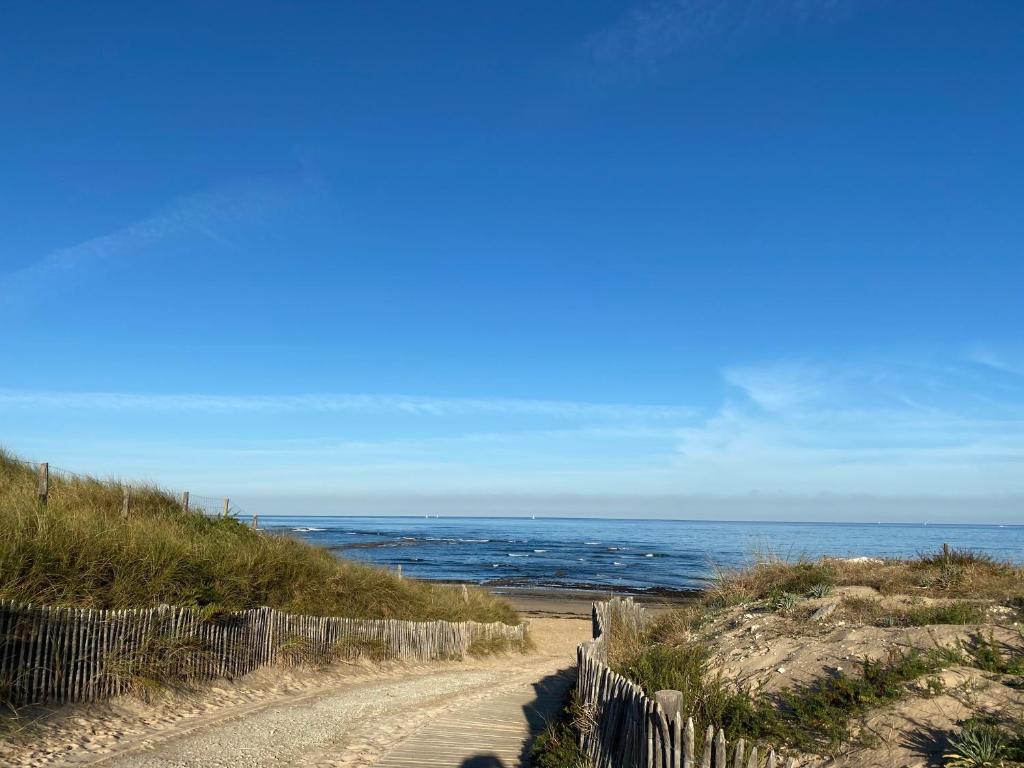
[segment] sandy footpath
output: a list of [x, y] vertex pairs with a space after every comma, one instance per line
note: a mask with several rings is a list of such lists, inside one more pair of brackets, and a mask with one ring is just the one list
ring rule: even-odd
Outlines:
[[254, 766], [366, 766], [447, 711], [498, 696], [519, 685], [539, 681], [571, 666], [577, 644], [590, 636], [590, 621], [580, 618], [532, 618], [530, 630], [538, 649], [531, 654], [422, 665], [391, 665], [380, 668], [343, 664], [328, 670], [297, 672], [267, 669], [230, 684], [223, 681], [187, 698], [178, 695], [154, 705], [126, 698], [87, 707], [65, 707], [0, 745], [0, 763], [14, 767], [55, 765], [148, 768]]

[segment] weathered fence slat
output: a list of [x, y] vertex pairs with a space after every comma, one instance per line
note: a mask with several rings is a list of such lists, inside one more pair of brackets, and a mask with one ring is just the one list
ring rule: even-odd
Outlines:
[[57, 703], [98, 700], [125, 692], [135, 677], [149, 674], [149, 666], [158, 665], [164, 673], [190, 683], [222, 677], [234, 677], [271, 664], [330, 663], [338, 654], [355, 652], [368, 645], [381, 649], [386, 658], [422, 661], [463, 656], [475, 640], [500, 638], [512, 642], [525, 640], [526, 625], [371, 620], [291, 615], [266, 607], [205, 618], [199, 609], [167, 606], [136, 610], [49, 607], [4, 600], [0, 602], [0, 683], [8, 689], [12, 704]]
[[[606, 663], [609, 642], [615, 642], [608, 632], [614, 618], [618, 626], [642, 627], [647, 618], [645, 610], [628, 598], [593, 604], [593, 639], [579, 645], [577, 651], [577, 703], [590, 715], [588, 719], [592, 724], [579, 733], [579, 746], [597, 768], [698, 768], [745, 768], [761, 768], [761, 749], [739, 737], [730, 749], [723, 729], [708, 725], [701, 748], [697, 748], [694, 722], [683, 710], [686, 705], [678, 691], [660, 691], [653, 697], [647, 697], [635, 684], [613, 671]], [[767, 750], [765, 768], [776, 768], [780, 759], [773, 750]], [[790, 756], [785, 763], [785, 768], [796, 768], [796, 760]]]

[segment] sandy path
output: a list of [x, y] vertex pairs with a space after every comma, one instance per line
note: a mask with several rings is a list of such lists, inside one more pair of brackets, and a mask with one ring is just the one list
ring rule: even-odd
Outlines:
[[[563, 685], [568, 681], [555, 676], [571, 667], [576, 644], [587, 637], [591, 627], [585, 619], [534, 619], [530, 630], [538, 647], [535, 653], [467, 662], [407, 667], [320, 680], [306, 688], [294, 686], [259, 696], [221, 698], [216, 706], [197, 705], [185, 717], [153, 717], [151, 712], [108, 714], [102, 719], [79, 716], [80, 728], [68, 728], [69, 717], [61, 718], [59, 738], [43, 733], [46, 748], [15, 755], [17, 765], [83, 765], [117, 768], [150, 768], [264, 766], [326, 766], [347, 768], [372, 765], [438, 720], [458, 721], [460, 714], [481, 707], [500, 707], [502, 702], [523, 701], [523, 692], [537, 685]], [[527, 712], [523, 706], [507, 707], [508, 718], [518, 718], [510, 727], [526, 728]], [[530, 724], [537, 730], [536, 712]], [[546, 707], [555, 699], [544, 697]], [[463, 761], [452, 758], [456, 767]]]

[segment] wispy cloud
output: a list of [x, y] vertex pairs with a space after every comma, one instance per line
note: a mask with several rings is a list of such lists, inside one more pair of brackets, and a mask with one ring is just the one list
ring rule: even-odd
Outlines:
[[693, 417], [694, 409], [682, 406], [580, 402], [576, 401], [499, 398], [445, 398], [387, 394], [216, 395], [206, 394], [141, 394], [118, 392], [72, 392], [0, 390], [0, 408], [35, 408], [92, 410], [227, 413], [231, 412], [270, 413], [306, 412], [317, 413], [346, 412], [372, 414], [401, 414], [427, 416], [528, 415], [558, 418], [593, 418], [613, 420], [679, 420]]
[[152, 477], [163, 482], [287, 493], [303, 489], [326, 493], [564, 493], [701, 495], [802, 494], [975, 497], [1024, 494], [1024, 386], [1015, 386], [1021, 377], [966, 359], [960, 349], [941, 354], [921, 353], [886, 359], [772, 361], [729, 368], [722, 375], [732, 387], [720, 405], [696, 409], [684, 404], [619, 403], [491, 397], [431, 397], [389, 394], [214, 395], [0, 390], [0, 422], [11, 445], [69, 468]]
[[1002, 345], [978, 343], [972, 346], [968, 351], [968, 359], [981, 365], [1003, 372], [1024, 377], [1024, 345]]
[[595, 58], [651, 66], [679, 52], [713, 43], [729, 42], [765, 32], [784, 26], [814, 23], [835, 23], [844, 19], [852, 12], [855, 4], [852, 0], [649, 0], [635, 4], [612, 25], [593, 34], [585, 43], [585, 47]]
[[222, 243], [228, 242], [221, 231], [229, 223], [266, 212], [280, 202], [283, 195], [282, 189], [268, 182], [250, 181], [205, 192], [180, 197], [149, 216], [113, 231], [70, 246], [57, 249], [18, 270], [0, 276], [0, 308], [24, 303], [44, 293], [49, 294], [65, 289], [86, 273], [139, 259], [156, 246], [179, 236], [198, 236]]
[[680, 429], [677, 444], [679, 477], [708, 491], [836, 492], [976, 494], [1024, 492], [1024, 390], [1005, 387], [961, 361], [921, 359], [897, 361], [873, 359], [828, 363], [778, 362], [732, 368], [725, 372], [726, 381], [740, 390], [740, 394], [700, 424]]
[[762, 407], [769, 410], [779, 410], [792, 407], [823, 397], [827, 392], [836, 388], [838, 376], [820, 366], [798, 363], [778, 363], [769, 365], [737, 367], [726, 369], [723, 374], [727, 383], [742, 390], [749, 398]]

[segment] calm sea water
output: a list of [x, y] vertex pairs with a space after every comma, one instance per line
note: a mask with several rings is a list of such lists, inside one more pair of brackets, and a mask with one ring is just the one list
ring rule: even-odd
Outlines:
[[294, 534], [336, 552], [339, 556], [393, 568], [400, 564], [405, 574], [427, 579], [470, 581], [495, 586], [616, 588], [621, 590], [684, 589], [702, 586], [718, 566], [735, 566], [747, 563], [755, 552], [770, 552], [784, 557], [832, 555], [839, 556], [907, 556], [940, 549], [943, 543], [983, 551], [1002, 559], [1024, 562], [1024, 526], [714, 522], [548, 518], [542, 519], [504, 518], [327, 517], [276, 517], [262, 520], [264, 527]]

